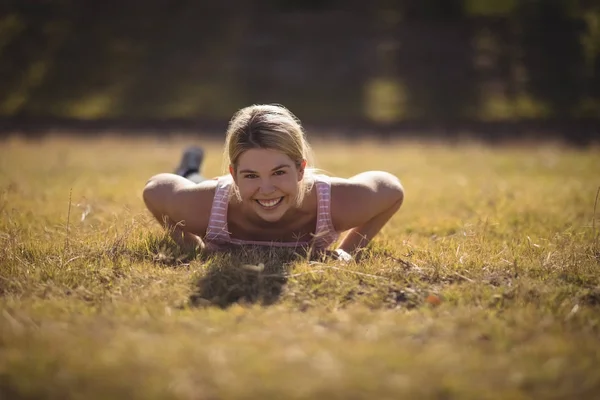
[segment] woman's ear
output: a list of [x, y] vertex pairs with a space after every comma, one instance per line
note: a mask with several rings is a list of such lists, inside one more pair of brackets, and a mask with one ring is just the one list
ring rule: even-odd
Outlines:
[[233, 178], [234, 182], [238, 183], [237, 182], [237, 178], [235, 173], [235, 169], [231, 163], [229, 166], [229, 172], [230, 174]]
[[303, 179], [307, 162], [303, 159], [300, 164], [300, 166], [298, 172], [298, 179], [299, 181]]

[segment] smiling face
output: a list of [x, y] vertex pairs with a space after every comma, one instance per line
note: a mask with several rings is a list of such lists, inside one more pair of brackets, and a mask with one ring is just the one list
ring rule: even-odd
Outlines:
[[275, 222], [281, 219], [287, 211], [294, 207], [300, 190], [304, 172], [305, 161], [298, 167], [294, 161], [284, 153], [269, 149], [256, 148], [248, 150], [241, 154], [236, 167], [230, 166], [230, 171], [238, 187], [242, 202], [259, 217], [266, 222]]

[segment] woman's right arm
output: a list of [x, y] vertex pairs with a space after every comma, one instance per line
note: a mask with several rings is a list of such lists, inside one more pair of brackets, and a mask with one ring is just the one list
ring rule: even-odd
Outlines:
[[143, 191], [143, 199], [148, 209], [169, 233], [173, 240], [185, 251], [189, 251], [204, 247], [204, 243], [201, 238], [205, 236], [209, 221], [217, 180], [208, 180], [197, 184], [176, 174], [164, 173], [153, 176], [147, 183]]

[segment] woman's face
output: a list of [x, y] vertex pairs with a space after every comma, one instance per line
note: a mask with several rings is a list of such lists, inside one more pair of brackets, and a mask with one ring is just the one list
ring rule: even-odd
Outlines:
[[262, 219], [268, 222], [277, 222], [290, 208], [294, 208], [304, 171], [305, 161], [299, 169], [290, 157], [279, 151], [259, 148], [245, 151], [238, 159], [237, 171], [230, 165], [230, 171], [238, 187], [243, 202]]

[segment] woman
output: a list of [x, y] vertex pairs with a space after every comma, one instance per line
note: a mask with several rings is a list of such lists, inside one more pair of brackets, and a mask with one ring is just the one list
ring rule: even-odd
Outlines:
[[[231, 120], [227, 131], [224, 156], [229, 173], [213, 180], [200, 180], [197, 171], [186, 169], [184, 163], [178, 174], [159, 174], [149, 180], [143, 192], [145, 204], [157, 220], [165, 223], [176, 243], [186, 250], [198, 248], [213, 250], [224, 249], [232, 245], [262, 245], [303, 248], [310, 251], [324, 252], [337, 241], [341, 233], [346, 233], [331, 253], [338, 258], [348, 261], [374, 237], [402, 205], [404, 194], [402, 185], [396, 177], [386, 172], [376, 171], [365, 172], [347, 179], [323, 175], [310, 168], [310, 148], [298, 119], [286, 108], [276, 105], [253, 105], [237, 112]], [[196, 178], [196, 182], [186, 178], [191, 172]], [[196, 159], [201, 161], [202, 153], [196, 152]]]

